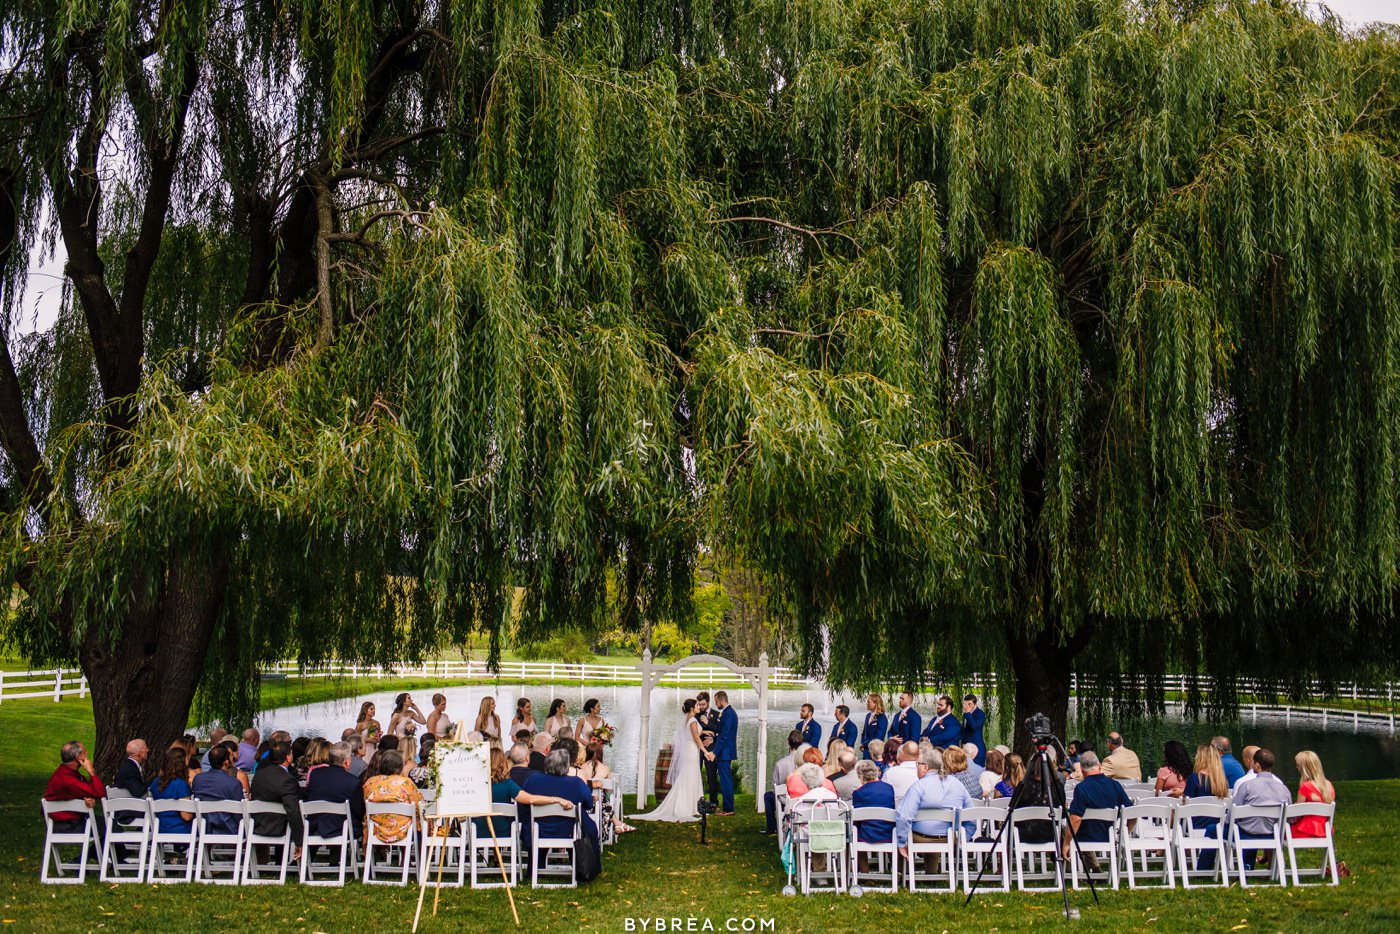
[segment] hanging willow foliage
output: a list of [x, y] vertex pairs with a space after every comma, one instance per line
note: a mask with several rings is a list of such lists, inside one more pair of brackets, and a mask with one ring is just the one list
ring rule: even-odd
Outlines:
[[[10, 636], [34, 657], [78, 657], [89, 670], [151, 635], [172, 606], [200, 630], [207, 709], [231, 716], [256, 703], [256, 663], [291, 651], [304, 660], [414, 656], [479, 632], [539, 637], [555, 629], [686, 615], [697, 554], [721, 548], [769, 576], [798, 633], [800, 664], [838, 686], [913, 683], [986, 670], [1014, 676], [1016, 706], [1063, 715], [1070, 671], [1101, 675], [1101, 700], [1160, 705], [1159, 674], [1185, 670], [1226, 710], [1243, 676], [1295, 691], [1308, 679], [1392, 674], [1398, 650], [1400, 387], [1400, 36], [1311, 18], [1300, 2], [717, 0], [698, 4], [289, 0], [257, 3], [36, 0], [0, 12], [7, 133], [0, 168], [9, 207], [2, 275], [10, 325], [0, 408], [8, 514], [0, 560], [26, 595]], [[75, 289], [51, 333], [21, 338], [14, 327], [27, 250], [55, 235], [67, 251]]]

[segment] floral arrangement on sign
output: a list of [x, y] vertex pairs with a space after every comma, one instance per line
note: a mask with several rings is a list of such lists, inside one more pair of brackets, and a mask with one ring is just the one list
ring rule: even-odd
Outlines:
[[612, 724], [605, 723], [592, 730], [590, 737], [591, 740], [596, 740], [606, 746], [611, 746], [616, 735], [616, 729]]

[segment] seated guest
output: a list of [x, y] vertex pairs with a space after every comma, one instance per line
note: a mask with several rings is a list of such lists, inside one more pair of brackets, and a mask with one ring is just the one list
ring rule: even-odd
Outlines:
[[[1330, 804], [1335, 802], [1335, 793], [1331, 782], [1326, 779], [1320, 759], [1314, 751], [1305, 750], [1296, 754], [1294, 763], [1301, 780], [1296, 803], [1323, 803]], [[1300, 838], [1317, 838], [1326, 836], [1328, 819], [1322, 816], [1307, 816], [1293, 820], [1291, 827], [1293, 836]]]
[[[1234, 807], [1284, 805], [1292, 804], [1292, 796], [1284, 782], [1273, 772], [1275, 759], [1271, 751], [1265, 748], [1259, 748], [1254, 757], [1255, 778], [1247, 783], [1237, 784], [1233, 797]], [[1273, 837], [1275, 830], [1275, 819], [1266, 817], [1250, 817], [1237, 820], [1241, 839], [1267, 839]], [[1244, 861], [1247, 869], [1254, 869], [1255, 850], [1246, 849]]]
[[[1054, 768], [1054, 758], [1048, 750], [1044, 752], [1037, 751], [1030, 759], [1022, 782], [1023, 788], [1016, 805], [1018, 809], [1029, 807], [1058, 807], [1064, 799], [1063, 778]], [[1050, 820], [1031, 820], [1019, 824], [1019, 830], [1022, 840], [1032, 843], [1048, 843], [1054, 840], [1055, 828]], [[1049, 762], [1051, 766], [1051, 780], [1057, 787], [1045, 785], [1042, 762]]]
[[[866, 760], [857, 764], [855, 771], [861, 782], [851, 795], [850, 801], [853, 808], [878, 807], [894, 809], [895, 805], [894, 790], [888, 783], [881, 780], [879, 770], [874, 761]], [[856, 825], [858, 839], [866, 843], [889, 843], [895, 825], [889, 821], [863, 821]]]
[[[85, 748], [80, 742], [74, 740], [62, 745], [60, 753], [60, 764], [52, 774], [46, 785], [43, 798], [50, 801], [84, 800], [89, 807], [95, 807], [99, 799], [105, 798], [107, 791], [103, 783], [91, 767]], [[51, 817], [55, 831], [59, 833], [77, 833], [83, 830], [87, 816], [79, 812], [55, 812]]]
[[979, 778], [981, 798], [988, 799], [996, 796], [995, 791], [997, 785], [1003, 781], [1006, 765], [1006, 757], [1000, 750], [993, 748], [987, 754], [985, 767]]
[[[233, 757], [228, 746], [221, 743], [212, 747], [207, 755], [211, 767], [197, 776], [192, 784], [192, 792], [194, 799], [202, 801], [241, 801], [245, 799], [244, 786], [234, 774], [237, 770], [233, 768]], [[219, 834], [236, 834], [239, 830], [240, 818], [231, 814], [212, 814], [207, 817], [207, 825], [212, 832]]]
[[418, 764], [408, 770], [408, 777], [420, 788], [426, 788], [430, 777], [430, 765], [432, 753], [437, 740], [432, 734], [422, 736], [419, 746]]
[[[1222, 767], [1221, 757], [1214, 743], [1203, 743], [1198, 746], [1193, 764], [1193, 772], [1187, 779], [1182, 794], [1185, 803], [1190, 803], [1190, 798], [1213, 797], [1222, 803], [1229, 795], [1230, 789]], [[1219, 819], [1199, 817], [1192, 819], [1194, 829], [1204, 831], [1205, 836], [1213, 839], [1219, 836]], [[1203, 870], [1214, 869], [1216, 852], [1204, 851], [1197, 856], [1197, 868]]]
[[814, 762], [805, 762], [794, 773], [789, 782], [789, 789], [796, 787], [802, 793], [790, 799], [793, 807], [799, 809], [803, 806], [809, 806], [820, 803], [838, 801], [837, 796], [821, 767]]
[[[396, 749], [376, 753], [379, 760], [376, 773], [365, 780], [362, 797], [366, 803], [417, 803], [422, 801], [422, 794], [412, 781], [402, 774], [404, 761], [402, 756]], [[406, 837], [414, 819], [404, 815], [388, 814], [374, 814], [369, 817], [369, 822], [373, 823], [378, 839], [389, 844], [397, 842]]]
[[1246, 771], [1237, 759], [1232, 754], [1231, 742], [1228, 737], [1222, 735], [1214, 737], [1212, 744], [1219, 754], [1221, 767], [1230, 788], [1233, 789], [1236, 783], [1245, 775]]
[[1002, 779], [995, 785], [993, 797], [1012, 797], [1017, 786], [1024, 780], [1025, 774], [1024, 762], [1021, 756], [1014, 754], [1006, 754], [1005, 759], [1005, 769]]
[[975, 760], [979, 753], [978, 747], [970, 742], [962, 745], [961, 749], [966, 757], [966, 768], [954, 774], [964, 785], [974, 801], [980, 800], [983, 792], [981, 779], [984, 771], [984, 766], [978, 764]]
[[831, 776], [832, 783], [838, 795], [842, 800], [850, 801], [853, 793], [863, 783], [856, 772], [857, 758], [853, 749], [845, 749], [840, 752], [837, 761], [839, 771]]
[[[514, 803], [526, 805], [544, 805], [555, 804], [572, 809], [575, 801], [563, 797], [536, 795], [524, 791], [510, 776], [509, 761], [499, 749], [491, 749], [490, 756], [491, 794], [493, 803]], [[507, 816], [491, 817], [497, 838], [506, 838], [510, 832], [511, 818]], [[479, 837], [490, 837], [491, 829], [486, 826], [486, 818], [473, 818]]]
[[347, 745], [350, 755], [347, 765], [349, 773], [358, 780], [362, 777], [367, 767], [367, 762], [362, 756], [364, 745], [363, 736], [352, 729], [348, 731], [348, 736], [343, 740]]
[[579, 747], [577, 741], [571, 737], [558, 737], [552, 747], [552, 751], [564, 751], [567, 755], [570, 766], [567, 774], [573, 777], [578, 777], [578, 769]]
[[118, 768], [113, 785], [127, 791], [133, 798], [142, 798], [146, 795], [148, 784], [144, 777], [145, 762], [148, 756], [148, 746], [142, 739], [132, 739], [126, 745], [126, 757]]
[[190, 735], [185, 735], [173, 741], [169, 748], [179, 750], [185, 754], [187, 763], [187, 781], [192, 782], [194, 776], [202, 770], [197, 753], [197, 747], [194, 737]]
[[797, 766], [794, 755], [803, 744], [801, 731], [794, 730], [789, 732], [788, 741], [789, 755], [780, 757], [775, 763], [771, 772], [771, 788], [764, 792], [766, 826], [765, 833], [774, 836], [777, 832], [777, 809], [775, 792], [771, 789], [786, 785], [788, 779]]
[[544, 770], [545, 758], [551, 750], [553, 742], [553, 735], [546, 731], [542, 731], [534, 736], [531, 742], [531, 752], [528, 764], [529, 770], [541, 772]]
[[[1096, 754], [1091, 751], [1080, 754], [1079, 765], [1083, 778], [1076, 787], [1074, 797], [1068, 808], [1068, 820], [1071, 831], [1080, 842], [1105, 843], [1109, 840], [1111, 821], [1097, 820], [1084, 820], [1085, 811], [1089, 809], [1116, 809], [1122, 807], [1131, 807], [1133, 803], [1120, 783], [1103, 774]], [[1069, 858], [1070, 835], [1066, 834], [1061, 843], [1064, 857]]]
[[1108, 735], [1108, 755], [1102, 760], [1101, 769], [1104, 776], [1121, 781], [1134, 782], [1141, 782], [1142, 778], [1141, 764], [1136, 753], [1126, 747], [1120, 733], [1114, 732]]
[[223, 740], [222, 746], [229, 751], [229, 763], [233, 775], [239, 782], [243, 789], [245, 801], [251, 797], [251, 779], [249, 773], [236, 767], [239, 753], [239, 742], [231, 736]]
[[1184, 791], [1187, 779], [1192, 773], [1192, 760], [1183, 743], [1175, 740], [1169, 740], [1163, 745], [1163, 764], [1157, 772], [1154, 785], [1154, 793], [1159, 796], [1180, 797]]
[[512, 746], [508, 756], [510, 767], [510, 778], [518, 785], [522, 786], [532, 769], [529, 768], [530, 752], [526, 744], [517, 743]]
[[[326, 752], [326, 762], [323, 767], [314, 769], [309, 775], [305, 792], [305, 800], [349, 804], [352, 833], [358, 837], [362, 830], [365, 816], [364, 797], [360, 783], [349, 770], [350, 748], [347, 742], [328, 745]], [[308, 820], [311, 834], [322, 837], [332, 837], [340, 834], [345, 818], [334, 815], [313, 815]]]
[[300, 859], [303, 828], [300, 810], [300, 788], [292, 772], [293, 756], [291, 744], [284, 740], [278, 740], [270, 743], [267, 754], [254, 774], [251, 786], [252, 801], [281, 804], [284, 814], [255, 814], [253, 823], [254, 833], [263, 836], [279, 836], [289, 829], [294, 847], [294, 859]]
[[[522, 790], [532, 795], [567, 802], [577, 808], [581, 818], [584, 836], [596, 847], [598, 843], [598, 831], [591, 814], [593, 800], [592, 791], [581, 779], [568, 775], [571, 764], [569, 753], [562, 749], [553, 749], [546, 758], [544, 771], [530, 775]], [[542, 839], [570, 838], [579, 820], [572, 816], [566, 817], [543, 818], [539, 823]]]
[[222, 743], [224, 738], [228, 736], [228, 732], [221, 727], [216, 727], [211, 730], [209, 738], [209, 747], [206, 749], [201, 758], [201, 771], [207, 771], [211, 768], [210, 759], [210, 751], [216, 746]]
[[828, 778], [835, 779], [837, 773], [841, 771], [838, 759], [841, 752], [845, 751], [849, 748], [845, 742], [839, 739], [835, 739], [829, 742], [824, 758], [823, 768]]
[[874, 762], [877, 766], [881, 775], [883, 775], [888, 766], [884, 759], [884, 755], [886, 743], [885, 739], [872, 739], [867, 746], [867, 755], [869, 760]]
[[1247, 783], [1255, 778], [1257, 774], [1254, 770], [1254, 756], [1260, 747], [1256, 745], [1247, 745], [1241, 750], [1240, 763], [1244, 770], [1244, 774], [1233, 784], [1232, 791], [1237, 791], [1240, 783]]
[[600, 741], [592, 740], [583, 752], [584, 761], [578, 770], [579, 777], [589, 783], [590, 787], [598, 788], [613, 774], [611, 768], [604, 762], [604, 746]]
[[906, 792], [920, 777], [919, 770], [920, 746], [911, 740], [900, 745], [898, 752], [898, 763], [885, 771], [884, 780], [892, 786], [897, 804], [901, 802]]
[[[191, 789], [188, 778], [188, 754], [181, 746], [172, 746], [167, 750], [158, 775], [148, 787], [152, 800], [178, 800], [191, 798]], [[191, 830], [194, 812], [166, 812], [159, 815], [160, 831], [167, 833], [187, 833]]]
[[[906, 792], [899, 804], [896, 825], [896, 840], [899, 845], [901, 856], [909, 856], [907, 848], [911, 838], [916, 842], [937, 842], [947, 837], [951, 829], [951, 822], [939, 820], [933, 821], [916, 819], [920, 810], [936, 808], [958, 809], [972, 807], [973, 800], [964, 784], [953, 775], [965, 771], [968, 759], [959, 747], [951, 747], [943, 751], [941, 769], [934, 767], [932, 756], [925, 752], [917, 767], [919, 778]], [[926, 855], [926, 863], [932, 858]]]
[[238, 746], [239, 754], [236, 760], [236, 768], [250, 773], [254, 768], [256, 761], [256, 756], [260, 743], [260, 735], [258, 730], [250, 728], [243, 732], [241, 741]]
[[[801, 770], [801, 766], [788, 778], [787, 787], [790, 800], [795, 800], [811, 789], [811, 784], [798, 777], [797, 773]], [[813, 747], [807, 747], [802, 754], [802, 764], [810, 764], [822, 768], [825, 764], [821, 751]], [[823, 768], [823, 779], [822, 786], [828, 788], [835, 795], [835, 790], [830, 780], [825, 777], [825, 771]]]

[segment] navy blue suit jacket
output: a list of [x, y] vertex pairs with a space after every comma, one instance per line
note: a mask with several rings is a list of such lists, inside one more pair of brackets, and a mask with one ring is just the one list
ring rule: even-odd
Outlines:
[[920, 739], [922, 722], [921, 717], [913, 707], [909, 707], [902, 710], [894, 716], [891, 727], [891, 736], [897, 736], [902, 741], [912, 741], [916, 742]]
[[839, 723], [833, 725], [831, 735], [832, 739], [840, 739], [853, 749], [856, 747], [857, 730], [855, 724], [848, 718], [843, 725]]
[[872, 712], [867, 714], [860, 736], [861, 751], [868, 754], [868, 744], [875, 739], [885, 739], [888, 728], [888, 720], [885, 714]]
[[732, 706], [727, 706], [719, 713], [719, 727], [713, 751], [716, 761], [732, 761], [737, 758], [737, 745], [738, 717]]
[[[313, 770], [308, 777], [304, 800], [310, 802], [349, 803], [352, 823], [352, 836], [358, 836], [364, 823], [365, 807], [362, 784], [345, 768], [326, 765]], [[314, 815], [306, 819], [312, 834], [321, 837], [333, 837], [341, 831], [343, 819], [329, 815]]]
[[924, 734], [934, 746], [941, 749], [956, 745], [961, 746], [963, 725], [955, 713], [951, 711], [940, 720], [936, 717], [930, 719], [928, 727]]
[[822, 729], [819, 723], [814, 719], [805, 724], [800, 719], [795, 725], [794, 729], [801, 731], [803, 737], [803, 741], [814, 748], [819, 748], [820, 741], [822, 733]]
[[986, 713], [979, 707], [964, 715], [961, 739], [963, 743], [972, 742], [977, 748], [978, 752], [974, 759], [977, 765], [984, 765], [986, 752], [984, 733]]

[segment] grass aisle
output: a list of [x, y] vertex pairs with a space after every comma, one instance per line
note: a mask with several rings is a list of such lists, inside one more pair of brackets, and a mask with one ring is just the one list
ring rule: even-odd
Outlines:
[[[742, 796], [738, 815], [713, 821], [710, 847], [698, 847], [698, 827], [643, 824], [606, 853], [603, 877], [580, 890], [516, 891], [524, 931], [614, 931], [643, 930], [642, 920], [696, 919], [691, 930], [742, 930], [742, 919], [772, 919], [771, 931], [1015, 931], [1060, 926], [1058, 894], [989, 894], [965, 909], [959, 896], [869, 893], [860, 901], [843, 896], [782, 897], [783, 876], [773, 840], [761, 834], [762, 817], [753, 810], [753, 796]], [[218, 921], [242, 931], [365, 932], [406, 929], [411, 919], [417, 890], [354, 884], [343, 888], [183, 886], [42, 886], [38, 881], [42, 839], [37, 801], [64, 739], [92, 739], [90, 704], [70, 700], [9, 702], [0, 707], [0, 915], [6, 931], [191, 931]], [[1400, 781], [1340, 783], [1339, 850], [1355, 874], [1336, 888], [1105, 892], [1096, 908], [1087, 891], [1071, 895], [1084, 917], [1070, 928], [1087, 931], [1400, 931]], [[440, 916], [423, 922], [422, 931], [493, 931], [511, 928], [503, 892], [444, 889]]]

